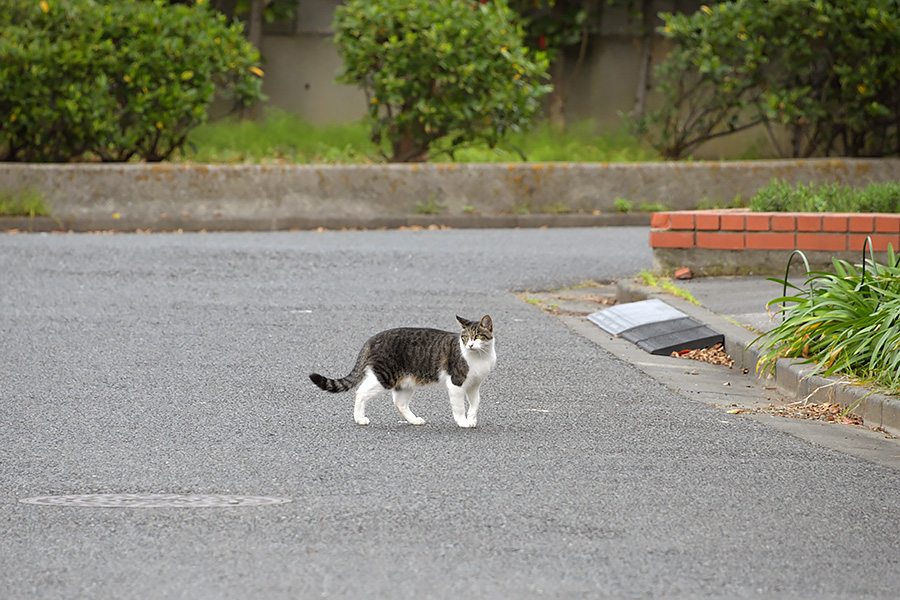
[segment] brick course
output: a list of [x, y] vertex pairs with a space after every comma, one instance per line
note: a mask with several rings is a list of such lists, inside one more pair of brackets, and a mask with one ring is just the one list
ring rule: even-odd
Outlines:
[[884, 251], [890, 243], [895, 250], [900, 250], [900, 214], [790, 213], [757, 213], [728, 209], [703, 211], [674, 211], [655, 213], [651, 221], [650, 245], [654, 248], [699, 248], [729, 250], [751, 249], [760, 250], [782, 250], [861, 251], [867, 235], [871, 237], [874, 251]]

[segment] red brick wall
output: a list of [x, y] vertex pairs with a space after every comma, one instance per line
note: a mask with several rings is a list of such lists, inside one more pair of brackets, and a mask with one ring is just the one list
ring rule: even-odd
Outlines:
[[650, 238], [652, 248], [698, 248], [726, 250], [817, 250], [837, 252], [850, 251], [862, 251], [867, 236], [871, 236], [873, 251], [885, 251], [890, 243], [895, 250], [900, 250], [900, 214], [790, 213], [758, 213], [734, 209], [719, 210], [660, 212], [652, 215]]

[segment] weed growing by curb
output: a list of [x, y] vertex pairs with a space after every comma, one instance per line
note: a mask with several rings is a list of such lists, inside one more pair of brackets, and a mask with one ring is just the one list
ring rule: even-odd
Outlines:
[[49, 216], [50, 212], [45, 202], [42, 194], [36, 190], [27, 188], [15, 192], [7, 190], [0, 190], [0, 216], [11, 217], [27, 217], [34, 218], [40, 216]]
[[626, 199], [621, 197], [617, 197], [614, 201], [613, 206], [617, 212], [627, 214], [632, 212], [633, 206], [632, 202]]
[[442, 204], [437, 202], [434, 193], [432, 193], [426, 202], [417, 202], [414, 212], [415, 214], [428, 215], [434, 215], [441, 214], [446, 207]]
[[700, 303], [689, 291], [679, 287], [666, 278], [659, 278], [653, 273], [647, 270], [642, 270], [639, 276], [640, 281], [646, 286], [651, 287], [658, 287], [673, 295], [699, 306]]

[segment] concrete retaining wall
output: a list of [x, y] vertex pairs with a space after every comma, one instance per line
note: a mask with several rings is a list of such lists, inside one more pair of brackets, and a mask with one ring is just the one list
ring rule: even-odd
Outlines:
[[900, 172], [899, 159], [865, 160], [822, 159], [805, 161], [681, 162], [617, 164], [582, 163], [370, 165], [206, 165], [184, 164], [0, 164], [0, 189], [35, 188], [43, 194], [54, 216], [68, 226], [78, 222], [93, 222], [100, 228], [118, 224], [153, 229], [170, 227], [175, 220], [188, 220], [210, 230], [226, 224], [231, 228], [313, 227], [324, 221], [348, 223], [413, 216], [427, 208], [436, 209], [445, 217], [472, 214], [549, 214], [561, 212], [613, 213], [616, 198], [626, 198], [637, 208], [641, 203], [661, 203], [672, 210], [694, 208], [699, 201], [730, 202], [738, 195], [748, 198], [775, 177], [793, 182], [836, 181], [857, 185], [895, 180]]

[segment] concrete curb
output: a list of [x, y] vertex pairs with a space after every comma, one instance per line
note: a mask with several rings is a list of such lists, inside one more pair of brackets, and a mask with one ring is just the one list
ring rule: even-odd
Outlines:
[[57, 232], [66, 230], [64, 223], [60, 220], [49, 217], [0, 217], [0, 232], [7, 231], [30, 232]]
[[726, 352], [735, 360], [734, 368], [743, 369], [763, 380], [773, 381], [779, 392], [786, 396], [800, 401], [807, 399], [820, 403], [828, 402], [846, 408], [852, 407], [854, 412], [860, 416], [868, 427], [880, 427], [892, 435], [900, 436], [900, 398], [886, 395], [861, 385], [848, 383], [833, 377], [827, 378], [812, 374], [814, 367], [796, 360], [778, 359], [772, 376], [756, 372], [756, 366], [761, 355], [758, 348], [750, 346], [757, 335], [743, 327], [718, 315], [707, 309], [657, 289], [641, 286], [632, 281], [620, 281], [617, 285], [617, 302], [632, 302], [649, 298], [659, 298], [724, 335]]
[[512, 228], [649, 226], [650, 213], [630, 213], [590, 214], [572, 213], [568, 214], [502, 215], [414, 215], [395, 217], [323, 217], [319, 218], [299, 217], [281, 217], [239, 218], [180, 216], [157, 219], [151, 224], [136, 218], [85, 217], [64, 219], [45, 217], [0, 217], [0, 231], [37, 232], [52, 232], [69, 231], [76, 232], [109, 231], [127, 232], [140, 231], [266, 231], [286, 230], [353, 229], [440, 228]]

